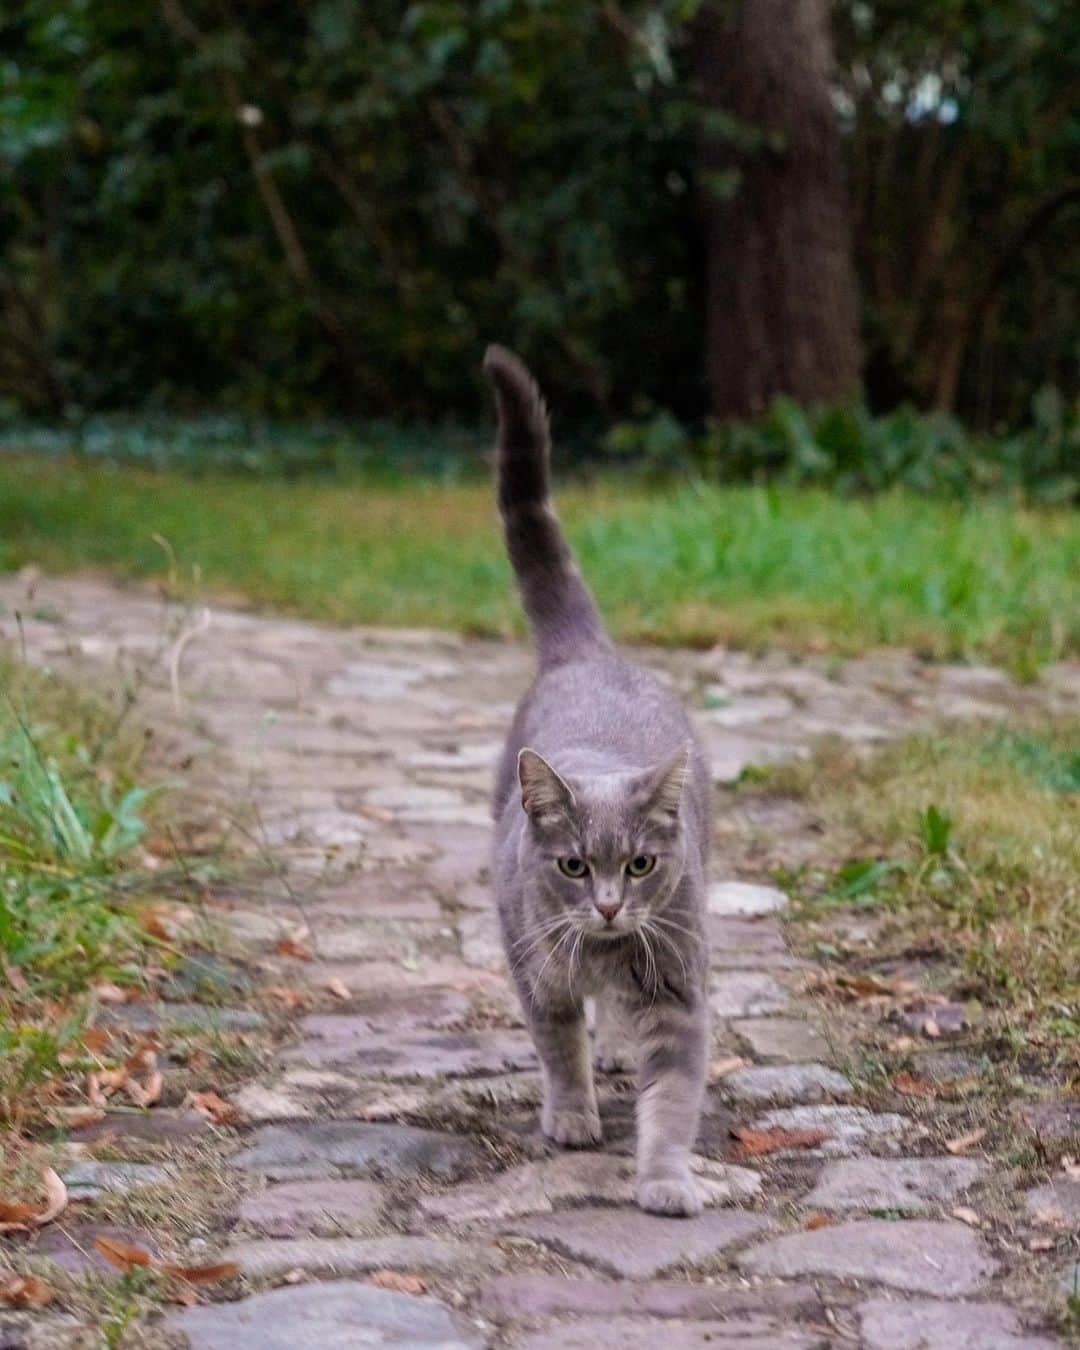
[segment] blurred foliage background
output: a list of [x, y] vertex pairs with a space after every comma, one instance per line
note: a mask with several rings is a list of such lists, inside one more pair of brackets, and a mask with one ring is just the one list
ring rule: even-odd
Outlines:
[[[709, 252], [724, 245], [702, 227], [703, 210], [731, 200], [762, 166], [797, 176], [797, 147], [783, 127], [752, 126], [701, 85], [715, 77], [696, 60], [705, 22], [732, 23], [727, 7], [682, 0], [475, 0], [404, 4], [386, 0], [8, 0], [0, 16], [0, 403], [7, 416], [85, 424], [88, 415], [136, 409], [151, 413], [476, 423], [486, 414], [477, 361], [486, 340], [512, 342], [534, 365], [565, 422], [587, 432], [625, 422], [608, 446], [665, 462], [690, 454], [762, 472], [800, 460], [805, 477], [843, 474], [871, 485], [880, 457], [936, 463], [966, 428], [1020, 435], [991, 477], [1035, 472], [1060, 498], [1074, 492], [1080, 194], [1080, 10], [1065, 0], [840, 0], [830, 8], [830, 93], [843, 161], [858, 304], [860, 392], [842, 400], [858, 424], [903, 405], [939, 415], [929, 429], [906, 413], [865, 450], [866, 435], [779, 408], [764, 443], [751, 445], [706, 422]], [[836, 467], [835, 441], [858, 444], [861, 466]], [[813, 263], [787, 286], [813, 297]]]

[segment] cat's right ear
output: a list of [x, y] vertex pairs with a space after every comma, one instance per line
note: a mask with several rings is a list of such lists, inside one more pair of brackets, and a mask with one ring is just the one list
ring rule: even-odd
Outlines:
[[537, 752], [527, 747], [518, 752], [518, 777], [521, 790], [522, 806], [534, 825], [541, 828], [558, 823], [569, 818], [576, 804], [572, 790], [552, 766]]

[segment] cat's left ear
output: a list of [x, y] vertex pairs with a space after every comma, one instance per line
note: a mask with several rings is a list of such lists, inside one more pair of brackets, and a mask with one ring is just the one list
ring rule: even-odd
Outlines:
[[683, 792], [690, 768], [693, 746], [689, 740], [670, 760], [647, 776], [645, 786], [645, 814], [659, 824], [671, 824], [678, 820]]

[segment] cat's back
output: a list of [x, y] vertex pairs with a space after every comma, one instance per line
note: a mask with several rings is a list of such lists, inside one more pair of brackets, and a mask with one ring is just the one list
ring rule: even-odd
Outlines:
[[[685, 709], [656, 675], [611, 650], [590, 653], [542, 671], [517, 708], [498, 773], [495, 797], [496, 816], [516, 788], [517, 754], [526, 744], [557, 765], [569, 757], [590, 759], [592, 768], [642, 767], [664, 761], [689, 740], [697, 741]], [[703, 759], [699, 748], [694, 758]]]

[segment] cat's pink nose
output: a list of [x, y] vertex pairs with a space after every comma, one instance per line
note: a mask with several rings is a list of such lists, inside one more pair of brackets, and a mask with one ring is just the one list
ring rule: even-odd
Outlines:
[[596, 902], [595, 907], [604, 919], [610, 923], [618, 913], [621, 908], [621, 901], [616, 901], [611, 903], [604, 903]]

